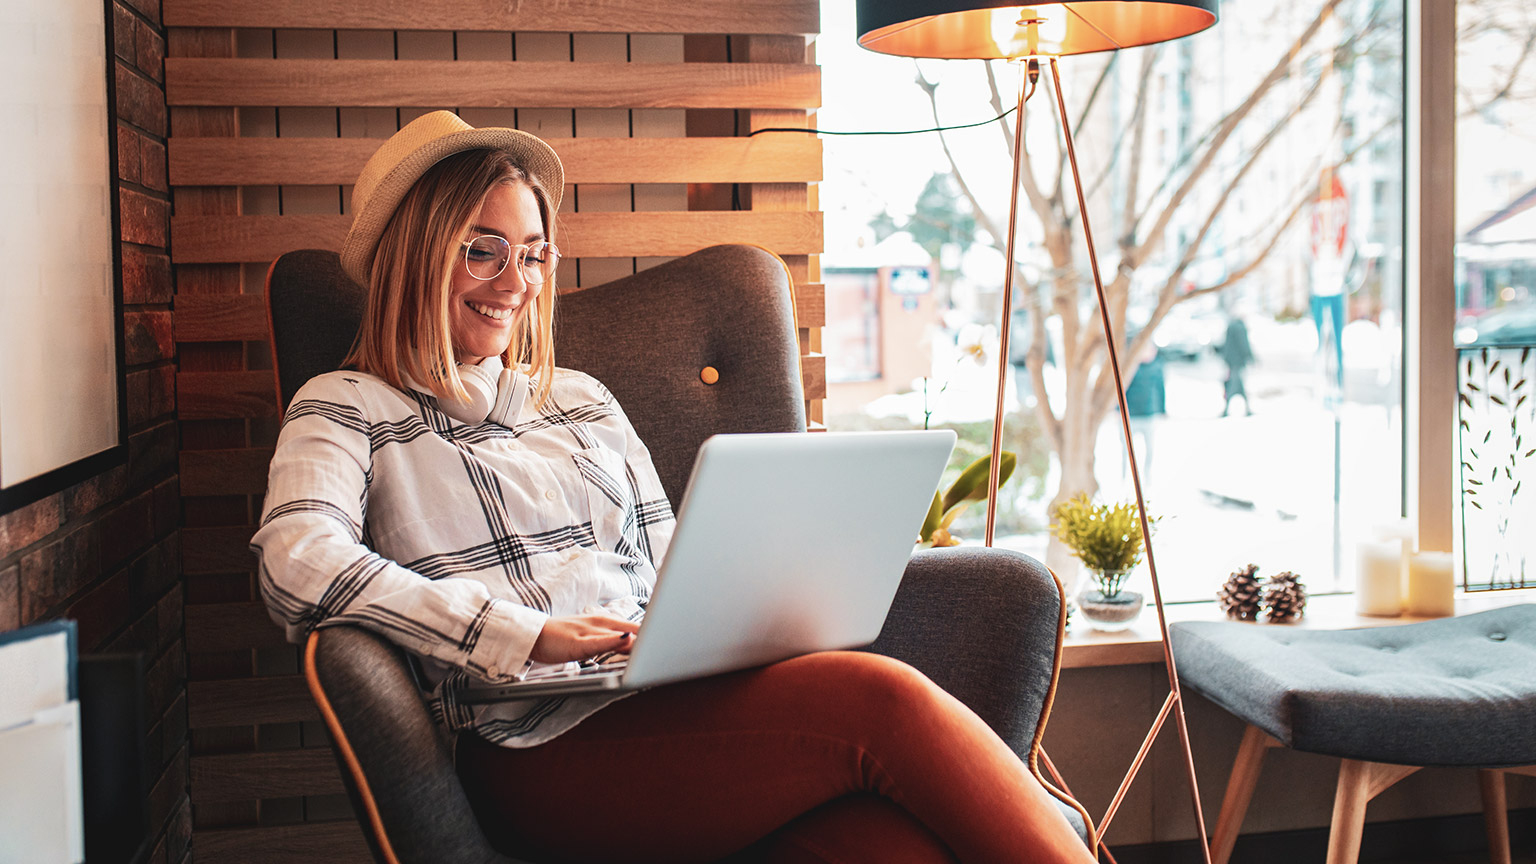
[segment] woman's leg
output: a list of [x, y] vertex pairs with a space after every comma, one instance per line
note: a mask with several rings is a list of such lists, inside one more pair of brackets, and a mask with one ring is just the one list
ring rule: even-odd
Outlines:
[[806, 813], [768, 837], [753, 850], [758, 856], [752, 860], [763, 864], [957, 864], [954, 856], [936, 836], [904, 810], [887, 799], [867, 792], [837, 799]]
[[762, 668], [659, 688], [613, 704], [556, 740], [536, 748], [516, 750], [462, 741], [460, 764], [467, 786], [506, 819], [508, 828], [540, 850], [558, 850], [562, 858], [598, 861], [709, 861], [735, 851], [828, 801], [853, 793], [874, 792], [902, 806], [965, 862], [1087, 862], [1093, 859], [1040, 784], [1013, 753], [976, 715], [911, 667], [880, 655], [827, 651]]

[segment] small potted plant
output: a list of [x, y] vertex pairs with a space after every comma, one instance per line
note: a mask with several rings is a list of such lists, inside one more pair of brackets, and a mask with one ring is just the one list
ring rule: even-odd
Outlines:
[[1096, 504], [1083, 492], [1054, 508], [1052, 531], [1088, 569], [1090, 578], [1084, 580], [1074, 599], [1082, 615], [1097, 629], [1110, 631], [1126, 629], [1140, 614], [1144, 601], [1143, 594], [1127, 589], [1126, 583], [1135, 567], [1140, 563], [1144, 550], [1144, 539], [1136, 507], [1134, 503]]

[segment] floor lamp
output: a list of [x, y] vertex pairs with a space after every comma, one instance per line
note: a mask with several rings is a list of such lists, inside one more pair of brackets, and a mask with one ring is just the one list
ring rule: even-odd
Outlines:
[[1116, 391], [1158, 617], [1170, 693], [1098, 827], [1102, 838], [1167, 718], [1174, 718], [1184, 753], [1199, 838], [1206, 864], [1211, 860], [1175, 662], [1169, 647], [1168, 633], [1131, 431], [1120, 364], [1103, 288], [1057, 62], [1059, 56], [1110, 51], [1171, 40], [1201, 31], [1217, 23], [1219, 0], [1089, 0], [1022, 5], [996, 0], [857, 0], [858, 44], [877, 52], [910, 57], [957, 59], [1006, 59], [1026, 62], [1026, 70], [1020, 79], [1015, 131], [998, 362], [997, 398], [992, 441], [985, 545], [992, 546], [998, 489], [1015, 260], [1014, 249], [1023, 145], [1023, 109], [1043, 60], [1048, 63], [1073, 180]]

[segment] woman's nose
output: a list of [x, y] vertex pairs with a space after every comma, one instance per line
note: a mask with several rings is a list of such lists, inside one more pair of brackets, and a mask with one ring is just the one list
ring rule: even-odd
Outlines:
[[493, 280], [492, 287], [498, 290], [513, 292], [521, 292], [530, 287], [522, 275], [521, 267], [514, 261], [509, 263]]

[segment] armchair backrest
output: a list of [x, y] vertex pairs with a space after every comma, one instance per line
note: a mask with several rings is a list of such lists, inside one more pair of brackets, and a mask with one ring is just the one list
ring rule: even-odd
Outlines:
[[[773, 253], [752, 246], [715, 246], [605, 285], [561, 296], [556, 307], [555, 356], [559, 365], [584, 371], [609, 386], [647, 446], [673, 507], [679, 504], [700, 444], [715, 432], [804, 432], [806, 424], [789, 274]], [[711, 385], [700, 377], [706, 368], [714, 369], [719, 378]]]
[[[555, 353], [557, 364], [589, 373], [611, 389], [648, 448], [673, 506], [678, 504], [700, 444], [713, 433], [804, 431], [805, 415], [789, 273], [773, 253], [751, 246], [714, 246], [602, 286], [562, 295], [556, 304]], [[365, 291], [342, 272], [336, 252], [304, 249], [278, 257], [268, 272], [267, 299], [280, 404], [285, 410], [294, 392], [312, 377], [338, 368], [350, 349], [362, 317]], [[711, 384], [701, 377], [708, 367], [719, 377]]]

